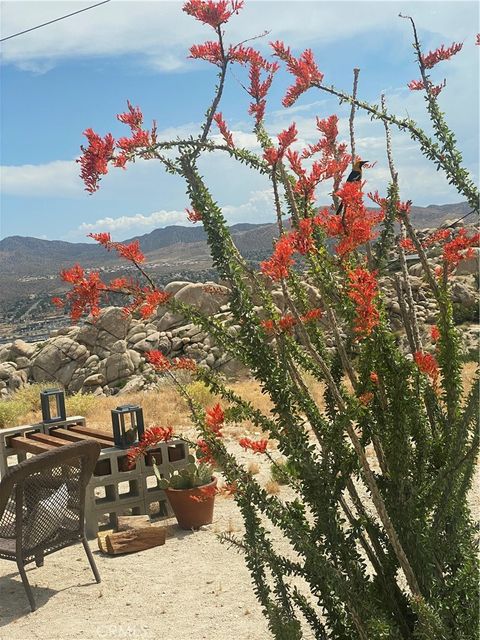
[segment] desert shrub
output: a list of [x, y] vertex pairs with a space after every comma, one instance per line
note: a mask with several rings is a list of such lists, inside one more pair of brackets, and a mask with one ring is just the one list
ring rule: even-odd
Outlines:
[[189, 396], [197, 403], [204, 408], [205, 408], [214, 402], [214, 396], [211, 391], [203, 381], [197, 380], [186, 385], [185, 387]]
[[89, 416], [93, 416], [98, 399], [94, 396], [89, 394], [76, 393], [66, 397], [66, 405], [67, 415], [72, 416], [78, 415], [87, 417]]
[[[201, 439], [197, 445], [204, 458], [219, 464], [242, 514], [246, 531], [241, 539], [226, 534], [222, 539], [243, 552], [254, 586], [273, 635], [280, 640], [298, 640], [308, 625], [315, 638], [342, 640], [474, 640], [478, 626], [476, 532], [466, 501], [478, 452], [478, 383], [466, 395], [462, 387], [459, 342], [453, 319], [449, 274], [478, 241], [478, 235], [438, 236], [444, 266], [434, 274], [409, 217], [411, 202], [401, 202], [389, 127], [405, 130], [478, 213], [478, 190], [466, 170], [437, 100], [443, 85], [433, 87], [426, 70], [461, 50], [460, 44], [423, 55], [414, 25], [414, 47], [422, 80], [411, 83], [413, 90], [423, 90], [435, 138], [430, 138], [413, 120], [392, 115], [382, 99], [381, 107], [356, 99], [358, 71], [352, 96], [322, 83], [323, 77], [308, 49], [298, 58], [281, 42], [272, 43], [274, 53], [295, 77], [282, 103], [291, 107], [302, 92], [312, 89], [326, 91], [351, 104], [350, 145], [338, 141], [338, 118], [334, 115], [317, 121], [320, 141], [300, 151], [294, 148], [298, 133], [294, 123], [272, 140], [264, 125], [265, 98], [278, 66], [248, 46], [224, 46], [224, 23], [242, 7], [239, 3], [189, 1], [183, 10], [214, 29], [217, 41], [191, 47], [191, 56], [214, 63], [219, 75], [214, 97], [198, 138], [158, 142], [155, 129], [143, 130], [141, 110], [131, 105], [117, 118], [131, 127], [132, 139], [104, 139], [87, 129], [88, 144], [80, 160], [87, 191], [95, 191], [110, 162], [119, 167], [137, 158], [160, 160], [169, 172], [184, 178], [190, 203], [189, 220], [203, 224], [216, 271], [230, 285], [229, 310], [240, 330], [234, 334], [219, 322], [157, 288], [142, 266], [142, 283], [116, 285], [134, 298], [134, 306], [147, 318], [161, 303], [206, 330], [226, 353], [245, 364], [270, 403], [265, 412], [227, 386], [223, 379], [186, 358], [169, 360], [158, 350], [147, 354], [154, 368], [171, 379], [186, 399]], [[270, 180], [279, 235], [272, 257], [262, 262], [260, 275], [237, 252], [221, 209], [201, 174], [197, 159], [206, 152], [222, 152]], [[248, 421], [275, 442], [288, 464], [288, 481], [295, 498], [284, 500], [274, 479], [263, 488], [231, 452], [221, 430], [226, 422]], [[355, 158], [354, 119], [356, 107], [384, 123], [391, 180], [385, 196], [370, 194], [380, 209], [371, 211], [364, 202], [361, 161]], [[248, 66], [254, 130], [261, 154], [237, 146], [218, 108], [230, 64]], [[423, 350], [404, 250], [414, 247], [439, 310], [435, 354]], [[389, 254], [395, 245], [403, 272], [395, 282], [409, 353], [400, 351], [389, 323], [380, 289]], [[74, 311], [96, 311], [107, 288], [99, 273], [86, 277], [76, 268], [63, 275], [73, 286]], [[95, 239], [139, 266], [145, 259], [138, 244], [121, 245], [102, 232]], [[333, 180], [333, 207], [319, 212], [314, 204], [317, 185]], [[270, 459], [267, 437], [255, 441], [245, 437], [238, 444]], [[277, 527], [290, 546], [288, 555], [277, 549], [270, 525]], [[187, 370], [199, 381], [184, 386], [176, 375]], [[286, 309], [280, 314], [271, 292], [277, 286]], [[210, 136], [214, 118], [224, 142]], [[326, 325], [335, 348], [327, 349]], [[398, 221], [402, 234], [398, 242], [393, 234]], [[344, 177], [353, 160], [352, 180]], [[310, 286], [319, 293], [313, 305]], [[377, 244], [375, 226], [382, 224]]]
[[28, 403], [23, 400], [15, 398], [10, 399], [0, 400], [0, 428], [16, 426], [22, 423], [22, 419], [30, 410]]
[[33, 383], [24, 386], [14, 393], [14, 398], [23, 403], [28, 407], [27, 411], [37, 412], [41, 410], [40, 392], [50, 387], [44, 383]]

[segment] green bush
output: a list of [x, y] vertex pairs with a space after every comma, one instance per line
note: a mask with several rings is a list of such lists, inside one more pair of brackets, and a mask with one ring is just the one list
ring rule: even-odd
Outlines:
[[20, 419], [29, 412], [29, 405], [23, 400], [15, 398], [0, 401], [0, 428], [16, 426], [23, 420]]
[[66, 397], [66, 405], [67, 415], [76, 416], [74, 415], [86, 416], [94, 407], [97, 400], [95, 396], [81, 393], [77, 393]]
[[202, 381], [195, 381], [186, 385], [186, 389], [189, 395], [199, 404], [204, 408], [210, 406], [214, 401], [215, 397], [208, 388]]

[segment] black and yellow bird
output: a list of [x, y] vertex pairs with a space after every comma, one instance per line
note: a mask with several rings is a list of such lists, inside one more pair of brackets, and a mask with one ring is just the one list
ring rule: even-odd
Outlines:
[[[361, 181], [362, 177], [362, 169], [365, 164], [368, 164], [368, 161], [356, 160], [353, 165], [352, 171], [351, 171], [346, 180], [346, 182], [356, 182]], [[339, 205], [336, 212], [337, 215], [342, 215], [342, 220], [344, 223], [345, 206], [342, 200]]]

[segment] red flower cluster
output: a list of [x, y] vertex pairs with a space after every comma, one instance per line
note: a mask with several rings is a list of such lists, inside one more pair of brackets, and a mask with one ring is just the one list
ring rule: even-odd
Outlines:
[[145, 319], [151, 317], [155, 312], [159, 306], [165, 304], [171, 296], [171, 294], [166, 292], [155, 290], [147, 292], [144, 299], [139, 301], [140, 302], [139, 309], [140, 315]]
[[320, 308], [316, 308], [308, 311], [302, 317], [301, 315], [301, 320], [306, 323], [310, 322], [314, 322], [318, 320], [322, 317], [323, 313], [321, 309]]
[[338, 131], [338, 117], [334, 114], [323, 120], [317, 117], [316, 122], [317, 128], [323, 135], [319, 142], [303, 150], [302, 157], [307, 158], [318, 152], [322, 152], [322, 162], [325, 168], [325, 172], [324, 179], [334, 178], [334, 188], [337, 188], [351, 160], [350, 154], [346, 153], [347, 147], [346, 143], [337, 143]]
[[222, 437], [221, 428], [223, 427], [225, 419], [224, 411], [218, 402], [213, 408], [206, 410], [206, 417], [205, 422], [207, 427], [218, 437]]
[[[278, 322], [278, 327], [274, 320], [265, 320], [261, 322], [262, 327], [269, 333], [273, 333], [278, 329], [279, 332], [284, 332], [291, 333], [297, 322], [296, 318], [292, 314], [288, 313], [282, 316]], [[301, 322], [307, 323], [316, 321], [324, 314], [320, 309], [313, 309], [300, 316]]]
[[318, 161], [313, 162], [309, 175], [302, 165], [300, 155], [297, 151], [293, 151], [289, 149], [286, 154], [293, 172], [298, 176], [294, 186], [294, 191], [299, 194], [307, 201], [315, 201], [315, 190], [320, 181], [326, 178], [328, 169], [322, 162]]
[[211, 0], [190, 0], [184, 4], [182, 10], [199, 21], [216, 29], [222, 24], [226, 23], [233, 14], [238, 14], [243, 6], [243, 0], [221, 0], [217, 1]]
[[128, 244], [124, 244], [119, 242], [113, 242], [109, 233], [101, 232], [103, 233], [91, 233], [87, 235], [97, 241], [109, 251], [112, 249], [116, 250], [120, 256], [134, 263], [140, 264], [145, 261], [145, 257], [140, 248], [139, 240], [135, 240]]
[[130, 159], [132, 152], [139, 148], [150, 146], [156, 142], [156, 126], [154, 121], [153, 127], [151, 132], [147, 130], [142, 130], [143, 114], [139, 107], [135, 107], [127, 100], [128, 111], [117, 115], [117, 119], [121, 122], [128, 125], [131, 130], [131, 137], [123, 137], [117, 140], [117, 146], [121, 151], [114, 161], [114, 166], [125, 168], [126, 162]]
[[[131, 137], [122, 137], [116, 141], [109, 132], [103, 139], [91, 129], [84, 130], [84, 134], [89, 142], [88, 147], [81, 146], [82, 156], [77, 160], [81, 165], [81, 177], [86, 186], [86, 190], [92, 193], [98, 190], [101, 176], [108, 174], [108, 164], [111, 160], [115, 166], [125, 168], [126, 162], [131, 158], [134, 151], [139, 148], [153, 145], [156, 141], [156, 126], [154, 122], [151, 132], [141, 129], [143, 115], [139, 107], [135, 107], [127, 100], [128, 111], [117, 115], [117, 119], [130, 127], [132, 133]], [[115, 146], [121, 152], [114, 156]]]
[[127, 100], [128, 111], [121, 114], [117, 114], [117, 119], [121, 122], [127, 125], [131, 128], [132, 132], [136, 131], [140, 129], [143, 123], [143, 113], [139, 107], [135, 107]]
[[425, 68], [430, 69], [434, 67], [438, 62], [449, 59], [459, 52], [463, 48], [463, 43], [454, 43], [449, 47], [445, 49], [445, 45], [441, 45], [440, 47], [433, 51], [431, 51], [427, 54], [420, 57]]
[[184, 357], [176, 357], [172, 359], [172, 367], [177, 370], [195, 371], [197, 367], [196, 363], [193, 359]]
[[297, 131], [295, 123], [292, 123], [289, 128], [281, 132], [278, 136], [279, 145], [278, 148], [270, 147], [265, 150], [264, 154], [264, 158], [269, 164], [273, 166], [282, 159], [288, 147], [297, 140]]
[[235, 147], [232, 135], [227, 126], [224, 120], [221, 112], [214, 114], [214, 119], [218, 127], [220, 132], [226, 143], [229, 147], [233, 148]]
[[253, 441], [246, 437], [240, 439], [239, 442], [240, 446], [246, 450], [249, 449], [255, 453], [265, 453], [267, 446], [268, 440], [264, 439], [257, 441]]
[[431, 338], [433, 342], [437, 342], [440, 338], [440, 332], [437, 325], [432, 325], [431, 330]]
[[473, 247], [477, 247], [480, 240], [480, 234], [478, 233], [469, 236], [465, 228], [461, 228], [456, 236], [450, 241], [445, 244], [443, 250], [443, 260], [448, 264], [450, 269], [454, 269], [462, 260], [473, 257], [474, 253]]
[[358, 397], [360, 404], [364, 406], [368, 406], [374, 398], [374, 394], [371, 392], [366, 392], [362, 394]]
[[70, 311], [71, 319], [75, 322], [86, 312], [91, 313], [95, 318], [100, 312], [100, 299], [106, 288], [105, 284], [101, 279], [99, 273], [95, 271], [86, 274], [81, 266], [77, 264], [73, 268], [62, 270], [60, 274], [61, 279], [66, 282], [73, 285], [72, 289], [65, 295], [70, 305]]
[[358, 182], [346, 182], [336, 193], [343, 203], [343, 212], [342, 217], [325, 209], [314, 219], [316, 223], [323, 227], [328, 236], [340, 238], [335, 251], [342, 257], [350, 253], [360, 246], [374, 239], [377, 235], [373, 228], [384, 218], [384, 211], [368, 210], [363, 203], [362, 184]]
[[288, 270], [295, 262], [292, 257], [294, 250], [292, 239], [289, 235], [283, 235], [276, 243], [274, 252], [271, 258], [268, 260], [261, 262], [261, 271], [270, 277], [274, 280], [280, 280], [288, 276]]
[[293, 328], [296, 324], [296, 320], [292, 314], [288, 313], [281, 317], [278, 323], [279, 328], [281, 332], [290, 333], [292, 332]]
[[112, 245], [111, 237], [110, 233], [106, 232], [102, 232], [100, 233], [91, 233], [86, 237], [90, 237], [106, 248], [108, 250], [110, 250]]
[[292, 106], [301, 94], [308, 90], [310, 87], [321, 83], [323, 79], [323, 75], [319, 70], [314, 60], [313, 53], [310, 49], [305, 50], [298, 59], [292, 55], [289, 47], [285, 47], [284, 43], [280, 41], [271, 43], [275, 55], [285, 62], [290, 73], [294, 75], [296, 79], [295, 84], [288, 89], [282, 103], [286, 107]]
[[221, 66], [224, 60], [221, 48], [218, 42], [208, 41], [199, 45], [192, 45], [190, 48], [190, 58], [195, 59], [201, 59], [214, 65]]
[[187, 217], [190, 222], [195, 223], [201, 221], [202, 221], [202, 214], [195, 209], [192, 209], [186, 208]]
[[146, 353], [147, 359], [154, 367], [158, 371], [163, 371], [172, 369], [172, 364], [168, 358], [164, 354], [157, 350], [153, 350]]
[[112, 245], [121, 257], [134, 263], [140, 264], [145, 261], [145, 257], [140, 248], [139, 240], [135, 240], [128, 244], [118, 243], [113, 243]]
[[93, 193], [98, 190], [101, 176], [108, 174], [108, 162], [112, 159], [115, 145], [115, 140], [109, 132], [103, 139], [90, 128], [83, 132], [88, 141], [88, 147], [80, 146], [83, 154], [77, 161], [81, 166], [81, 177], [85, 184], [85, 188], [88, 192]]
[[[381, 209], [385, 215], [387, 212], [388, 202], [386, 198], [382, 198], [378, 191], [367, 193], [368, 198], [378, 205]], [[400, 201], [396, 201], [395, 205], [397, 216], [399, 219], [401, 214], [409, 215], [412, 203], [411, 199], [404, 202]]]
[[[413, 91], [424, 90], [425, 88], [424, 82], [421, 80], [413, 80], [407, 84], [408, 88]], [[437, 85], [431, 85], [430, 90], [435, 97], [439, 95], [442, 90], [446, 85], [446, 79], [441, 84]]]
[[173, 427], [168, 427], [155, 426], [146, 430], [139, 444], [132, 447], [128, 450], [128, 458], [131, 465], [137, 460], [140, 455], [145, 455], [148, 448], [158, 445], [161, 442], [165, 442], [172, 439], [173, 431]]
[[215, 464], [215, 460], [212, 452], [207, 442], [203, 439], [199, 439], [196, 444], [197, 444], [197, 458], [201, 463], [208, 464]]
[[415, 245], [414, 245], [413, 241], [409, 238], [403, 238], [399, 243], [400, 246], [408, 253], [412, 253], [416, 251]]
[[375, 274], [361, 267], [358, 267], [348, 272], [349, 286], [347, 292], [348, 297], [354, 302], [356, 309], [356, 316], [354, 326], [355, 333], [360, 337], [367, 337], [379, 322], [379, 313], [375, 305], [375, 300], [378, 294], [378, 285]]
[[194, 371], [196, 368], [196, 362], [190, 358], [180, 357], [173, 358], [171, 361], [158, 350], [153, 350], [145, 353], [148, 360], [154, 367], [158, 371], [162, 371], [174, 369], [177, 370], [187, 370]]
[[450, 238], [453, 232], [452, 229], [439, 229], [434, 232], [427, 237], [424, 241], [422, 246], [426, 248], [435, 244], [444, 242]]
[[438, 381], [439, 373], [439, 368], [438, 363], [435, 357], [430, 354], [419, 351], [414, 354], [414, 360], [418, 367], [421, 372], [424, 373], [430, 377], [434, 386], [436, 386]]
[[[249, 95], [253, 98], [253, 102], [249, 106], [249, 114], [255, 117], [256, 124], [258, 124], [263, 120], [266, 104], [266, 97], [272, 83], [274, 75], [279, 70], [279, 64], [267, 62], [259, 53], [258, 57], [250, 56], [250, 66], [249, 73], [250, 85], [248, 91]], [[264, 80], [261, 79], [262, 72], [266, 72], [266, 76]]]

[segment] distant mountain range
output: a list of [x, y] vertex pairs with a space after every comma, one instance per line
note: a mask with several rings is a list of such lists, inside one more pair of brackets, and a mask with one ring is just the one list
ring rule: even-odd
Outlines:
[[[5, 284], [5, 278], [55, 275], [63, 268], [79, 263], [87, 267], [98, 267], [113, 268], [120, 263], [115, 252], [108, 252], [98, 245], [89, 243], [73, 243], [19, 236], [11, 236], [0, 241], [0, 291]], [[173, 269], [183, 268], [185, 264], [192, 265], [196, 262], [209, 263], [209, 251], [206, 242], [206, 234], [201, 226], [184, 227], [180, 226], [170, 226], [124, 240], [128, 242], [138, 239], [148, 262], [160, 263]], [[230, 229], [235, 243], [244, 257], [262, 259], [271, 252], [273, 239], [278, 236], [277, 224], [252, 224], [245, 223], [233, 225]], [[412, 207], [411, 217], [416, 227], [421, 228], [438, 226], [447, 219], [457, 219], [469, 212], [469, 203], [463, 202], [458, 204], [440, 205], [430, 205], [426, 207]]]

